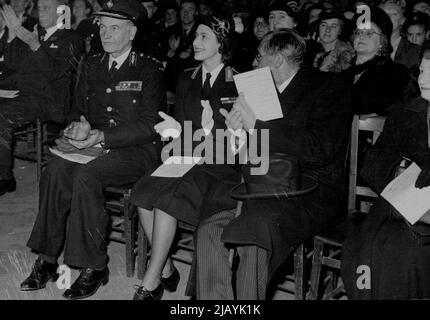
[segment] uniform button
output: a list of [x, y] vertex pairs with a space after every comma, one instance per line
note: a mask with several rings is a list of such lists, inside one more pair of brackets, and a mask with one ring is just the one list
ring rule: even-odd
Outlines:
[[89, 98], [90, 97], [86, 96], [86, 100], [89, 100]]
[[136, 101], [134, 98], [132, 101], [135, 105]]
[[109, 127], [115, 127], [116, 125], [116, 124], [115, 120], [111, 119], [109, 121]]
[[107, 88], [106, 91], [106, 93], [111, 93], [112, 91], [112, 89], [111, 88]]
[[109, 108], [108, 106], [106, 110], [109, 112], [112, 112], [113, 108], [109, 106]]

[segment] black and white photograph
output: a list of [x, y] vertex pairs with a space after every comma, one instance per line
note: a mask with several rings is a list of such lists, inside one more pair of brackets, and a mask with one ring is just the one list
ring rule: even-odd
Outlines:
[[81, 300], [123, 301], [154, 306], [173, 319], [245, 318], [260, 319], [282, 312], [291, 304], [306, 300], [300, 307], [312, 311], [313, 300], [362, 301], [430, 300], [430, 0], [0, 0], [0, 304], [14, 301]]

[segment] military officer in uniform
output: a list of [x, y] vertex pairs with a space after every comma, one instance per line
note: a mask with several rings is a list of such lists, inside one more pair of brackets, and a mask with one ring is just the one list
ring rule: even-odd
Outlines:
[[25, 125], [39, 118], [43, 120], [47, 119], [62, 123], [70, 107], [70, 96], [72, 76], [76, 70], [83, 50], [83, 39], [76, 33], [60, 26], [60, 14], [56, 12], [58, 7], [65, 4], [65, 0], [38, 0], [39, 26], [35, 26], [34, 30], [30, 31], [23, 26], [10, 6], [4, 5], [0, 12], [3, 16], [8, 30], [7, 34], [8, 38], [3, 49], [5, 70], [0, 83], [0, 88], [19, 91], [10, 100], [0, 96], [0, 195], [15, 190], [15, 181], [12, 171], [12, 162], [11, 147], [13, 131], [17, 128]]
[[79, 164], [58, 158], [50, 162], [43, 173], [40, 186], [39, 212], [28, 243], [29, 247], [39, 253], [31, 274], [21, 285], [21, 290], [36, 290], [44, 288], [49, 280], [57, 277], [57, 259], [64, 245], [64, 263], [71, 266], [82, 268], [81, 274], [63, 296], [67, 299], [81, 299], [93, 295], [100, 286], [108, 281], [107, 254], [106, 241], [110, 219], [104, 211], [103, 187], [118, 186], [135, 183], [145, 172], [153, 170], [158, 165], [160, 150], [154, 126], [158, 121], [158, 112], [165, 104], [165, 91], [163, 85], [163, 72], [162, 65], [132, 48], [132, 42], [137, 30], [135, 23], [143, 7], [135, 0], [110, 0], [103, 4], [103, 10], [97, 13], [100, 17], [100, 35], [105, 53], [90, 57], [83, 69], [82, 80], [78, 86], [77, 99], [70, 117], [74, 121], [63, 131], [66, 138], [57, 139], [57, 148], [66, 151], [76, 148], [83, 149], [101, 144], [105, 150], [101, 156], [86, 164]]

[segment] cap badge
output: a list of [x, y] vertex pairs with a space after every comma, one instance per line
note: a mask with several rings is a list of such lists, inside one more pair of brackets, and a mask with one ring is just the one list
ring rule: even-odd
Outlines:
[[112, 8], [113, 6], [114, 5], [112, 0], [109, 0], [106, 4], [108, 8]]

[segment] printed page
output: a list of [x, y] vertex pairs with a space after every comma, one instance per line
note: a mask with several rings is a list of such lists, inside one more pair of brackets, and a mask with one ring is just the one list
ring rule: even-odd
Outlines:
[[419, 189], [414, 186], [421, 171], [417, 164], [413, 163], [399, 176], [387, 185], [387, 186], [381, 194], [381, 196], [387, 200], [397, 211], [404, 216], [406, 220], [413, 224], [419, 221], [422, 216], [430, 209], [430, 187]]
[[262, 68], [239, 74], [234, 76], [234, 80], [239, 93], [243, 93], [247, 102], [256, 114], [257, 119], [264, 121], [268, 121], [276, 119], [283, 118], [283, 114], [278, 96], [272, 76], [269, 67]]
[[196, 164], [200, 162], [201, 158], [199, 157], [187, 157], [173, 156], [168, 159], [150, 175], [156, 177], [178, 178], [183, 176], [196, 165]]

